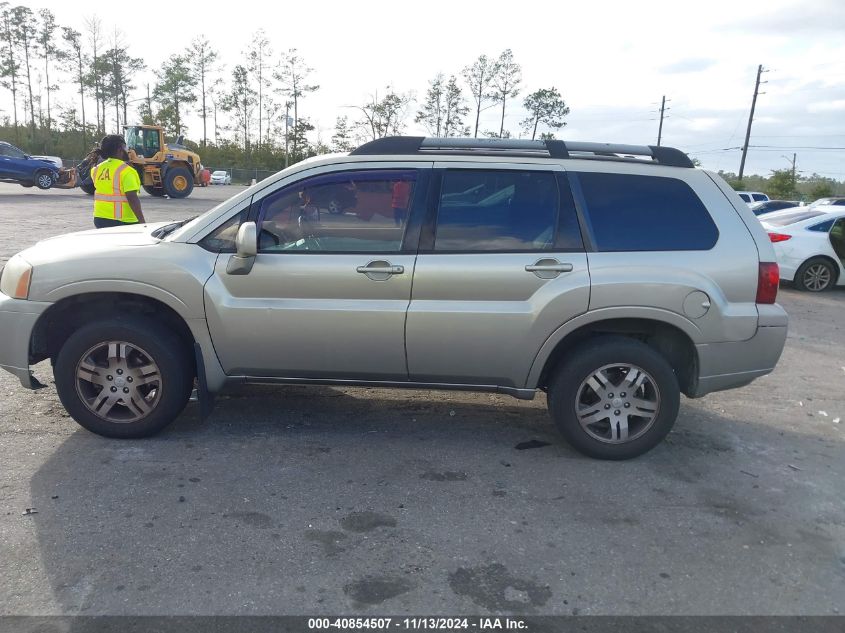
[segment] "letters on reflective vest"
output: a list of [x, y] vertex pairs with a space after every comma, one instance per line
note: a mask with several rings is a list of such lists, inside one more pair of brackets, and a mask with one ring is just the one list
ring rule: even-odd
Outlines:
[[94, 196], [96, 209], [98, 203], [108, 203], [111, 207], [111, 215], [114, 220], [123, 220], [123, 204], [128, 202], [128, 198], [121, 190], [121, 176], [124, 170], [130, 167], [127, 163], [122, 163], [111, 173], [110, 166], [101, 166], [97, 168], [96, 179], [99, 182], [106, 182], [111, 181], [111, 193], [108, 194], [96, 192]]

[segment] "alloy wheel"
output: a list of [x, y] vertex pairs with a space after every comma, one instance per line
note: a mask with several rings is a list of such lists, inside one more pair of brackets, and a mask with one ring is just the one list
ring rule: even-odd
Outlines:
[[621, 363], [602, 366], [582, 382], [576, 394], [575, 411], [582, 428], [590, 437], [602, 442], [617, 444], [632, 441], [641, 436], [653, 425], [660, 411], [660, 393], [654, 378], [641, 368], [631, 364]]
[[816, 292], [824, 290], [830, 285], [831, 279], [831, 272], [829, 267], [821, 262], [808, 267], [804, 273], [803, 282], [807, 289]]
[[132, 423], [143, 419], [153, 411], [161, 398], [162, 382], [159, 367], [147, 352], [138, 346], [122, 341], [108, 341], [99, 343], [83, 354], [76, 367], [76, 389], [81, 400], [90, 411], [102, 419], [116, 423]]

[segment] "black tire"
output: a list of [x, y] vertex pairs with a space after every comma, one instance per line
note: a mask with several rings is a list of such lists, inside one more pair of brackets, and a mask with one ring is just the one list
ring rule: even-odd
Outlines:
[[35, 173], [34, 183], [39, 189], [44, 190], [50, 189], [55, 183], [55, 179], [52, 173], [47, 170], [40, 170]]
[[194, 186], [193, 176], [187, 168], [183, 167], [171, 167], [166, 170], [163, 181], [164, 192], [171, 198], [184, 198], [190, 195]]
[[808, 260], [801, 265], [796, 273], [794, 280], [794, 286], [798, 289], [810, 292], [822, 292], [833, 288], [836, 284], [838, 272], [831, 261], [822, 257], [816, 257]]
[[163, 188], [157, 188], [152, 186], [146, 185], [142, 185], [145, 192], [151, 196], [156, 197], [162, 197], [166, 194]]
[[[594, 458], [610, 460], [625, 460], [642, 455], [660, 443], [671, 430], [677, 417], [680, 400], [680, 392], [677, 379], [671, 366], [661, 354], [644, 343], [631, 338], [620, 336], [604, 336], [580, 344], [566, 354], [566, 358], [557, 367], [548, 385], [548, 404], [551, 415], [557, 427], [570, 445], [583, 454]], [[643, 370], [653, 381], [658, 397], [655, 416], [649, 426], [640, 419], [635, 419], [635, 424], [642, 424], [643, 430], [626, 441], [598, 439], [585, 429], [579, 421], [576, 410], [582, 385], [592, 375], [600, 369], [613, 364], [627, 364]], [[599, 427], [604, 423], [597, 417], [595, 423]], [[595, 407], [600, 411], [606, 408], [599, 403]], [[613, 434], [608, 417], [607, 429]]]
[[95, 186], [92, 180], [88, 180], [82, 181], [78, 184], [80, 189], [87, 194], [92, 195], [95, 193]]
[[[54, 367], [54, 378], [59, 397], [64, 407], [79, 424], [90, 431], [106, 437], [126, 439], [148, 437], [160, 431], [174, 420], [186, 406], [193, 387], [193, 363], [185, 344], [170, 330], [158, 323], [147, 318], [132, 316], [118, 316], [90, 323], [72, 333], [59, 351]], [[99, 345], [111, 341], [125, 342], [144, 352], [157, 367], [159, 379], [157, 387], [160, 391], [154, 398], [150, 411], [135, 421], [113, 421], [94, 413], [85, 402], [79, 390], [93, 387], [90, 383], [76, 380], [79, 365], [88, 352]], [[121, 400], [111, 408], [112, 418], [124, 413], [136, 413]], [[115, 380], [116, 376], [100, 376], [101, 380], [108, 377]]]

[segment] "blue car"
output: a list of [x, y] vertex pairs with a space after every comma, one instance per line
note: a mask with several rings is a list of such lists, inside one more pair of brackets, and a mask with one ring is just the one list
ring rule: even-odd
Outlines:
[[41, 189], [49, 189], [55, 184], [58, 178], [58, 173], [54, 163], [44, 160], [33, 158], [18, 148], [6, 142], [0, 141], [0, 182], [16, 182], [25, 187], [36, 186]]

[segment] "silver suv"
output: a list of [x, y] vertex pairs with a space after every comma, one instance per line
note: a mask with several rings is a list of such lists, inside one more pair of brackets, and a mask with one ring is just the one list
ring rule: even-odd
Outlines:
[[349, 154], [310, 159], [261, 182], [192, 221], [88, 231], [47, 239], [10, 259], [0, 279], [0, 364], [30, 388], [39, 387], [29, 365], [50, 358], [59, 397], [70, 414], [85, 428], [108, 437], [137, 438], [158, 432], [178, 416], [195, 388], [204, 415], [211, 409], [213, 395], [233, 383], [357, 385], [493, 391], [528, 400], [545, 390], [552, 419], [577, 450], [600, 459], [625, 459], [647, 452], [668, 434], [678, 414], [680, 393], [694, 397], [747, 384], [773, 370], [787, 338], [787, 315], [776, 303], [778, 272], [772, 245], [750, 209], [717, 175], [695, 168], [686, 155], [673, 148], [562, 142], [392, 137], [369, 142]]

